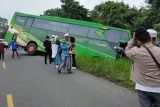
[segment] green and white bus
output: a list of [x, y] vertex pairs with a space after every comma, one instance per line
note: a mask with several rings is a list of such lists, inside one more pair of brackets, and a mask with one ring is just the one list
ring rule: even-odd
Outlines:
[[[129, 41], [130, 37], [131, 36], [129, 31], [127, 30], [111, 27], [102, 25], [102, 24], [95, 23], [84, 21], [82, 21], [71, 19], [57, 17], [47, 16], [38, 16], [16, 12], [13, 17], [10, 25], [14, 27], [14, 28], [19, 34], [18, 33], [18, 38], [17, 40], [19, 45], [23, 47], [30, 55], [35, 54], [36, 51], [42, 51], [44, 50], [43, 43], [44, 40], [47, 35], [56, 35], [61, 36], [67, 33], [74, 35], [76, 39], [77, 46], [76, 48], [77, 54], [81, 55], [85, 55], [96, 56], [105, 57], [116, 58], [116, 52], [114, 49], [115, 46], [119, 47], [121, 43], [125, 43]], [[5, 38], [7, 42], [8, 42], [12, 41], [13, 37], [12, 33], [9, 29]]]

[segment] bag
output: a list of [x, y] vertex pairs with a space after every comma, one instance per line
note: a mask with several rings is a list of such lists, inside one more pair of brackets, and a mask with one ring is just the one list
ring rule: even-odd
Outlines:
[[160, 64], [159, 63], [150, 50], [146, 47], [144, 45], [144, 49], [145, 47], [146, 49], [149, 53], [154, 61], [160, 70]]

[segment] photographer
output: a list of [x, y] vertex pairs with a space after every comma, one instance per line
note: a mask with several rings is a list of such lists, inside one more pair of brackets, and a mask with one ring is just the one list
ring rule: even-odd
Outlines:
[[[136, 87], [135, 88], [137, 91], [141, 107], [160, 107], [160, 48], [159, 48], [153, 44], [152, 43], [151, 38], [149, 34], [145, 29], [146, 28], [140, 27], [142, 28], [136, 29], [132, 39], [129, 41], [127, 46], [125, 50], [125, 54], [134, 62], [133, 65], [131, 73], [131, 79], [136, 83]], [[140, 47], [135, 46], [138, 42], [140, 45]]]

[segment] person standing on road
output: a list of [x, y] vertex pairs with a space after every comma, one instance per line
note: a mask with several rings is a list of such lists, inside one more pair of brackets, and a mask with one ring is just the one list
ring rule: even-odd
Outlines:
[[76, 57], [75, 59], [76, 54], [76, 50], [75, 47], [76, 49], [75, 37], [73, 35], [70, 37], [71, 47], [70, 45], [70, 50], [72, 54], [72, 69], [76, 69]]
[[44, 42], [43, 46], [45, 47], [44, 52], [45, 50], [45, 64], [47, 64], [47, 58], [49, 55], [49, 61], [51, 65], [52, 63], [52, 57], [51, 59], [52, 53], [52, 49], [50, 48], [52, 48], [51, 44], [52, 46], [50, 39], [49, 41], [49, 36], [46, 36], [46, 40]]
[[61, 42], [60, 47], [62, 51], [62, 55], [61, 53], [62, 57], [62, 62], [58, 69], [58, 73], [61, 73], [61, 69], [63, 66], [64, 70], [66, 66], [68, 73], [72, 73], [71, 70], [71, 58], [70, 47], [69, 38], [69, 34], [68, 33], [64, 35], [64, 38]]
[[[132, 68], [131, 74], [131, 78], [136, 84], [135, 88], [137, 91], [141, 107], [160, 107], [160, 48], [156, 46], [152, 43], [151, 38], [149, 34], [145, 29], [145, 28], [142, 27], [136, 30], [135, 31], [133, 38], [129, 41], [127, 46], [125, 50], [125, 54], [134, 62]], [[139, 47], [133, 45], [136, 45], [137, 41], [141, 43], [140, 48]]]
[[53, 35], [52, 36], [51, 40], [52, 44], [52, 61], [53, 63], [56, 56], [58, 48], [57, 43], [56, 45], [56, 40], [57, 36]]
[[18, 48], [17, 39], [15, 37], [11, 43], [10, 43], [12, 50], [12, 57], [14, 60], [14, 54], [16, 53], [18, 58], [20, 58], [20, 57], [17, 50]]
[[55, 66], [56, 64], [56, 68], [58, 68], [62, 62], [61, 52], [62, 53], [60, 46], [60, 41], [58, 37], [56, 39], [57, 51], [54, 61]]
[[4, 56], [5, 50], [4, 49], [8, 47], [2, 42], [4, 41], [0, 40], [0, 60], [4, 60]]

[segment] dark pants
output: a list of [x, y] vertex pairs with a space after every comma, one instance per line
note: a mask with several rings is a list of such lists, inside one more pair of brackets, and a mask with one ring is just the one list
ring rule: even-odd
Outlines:
[[137, 93], [138, 91], [138, 95], [141, 107], [160, 107], [160, 93], [155, 93], [142, 91], [138, 90]]
[[17, 49], [12, 49], [12, 58], [14, 58], [14, 54], [16, 53], [16, 54], [19, 59], [19, 55]]
[[76, 67], [76, 63], [75, 54], [72, 54], [72, 67]]
[[51, 59], [52, 53], [51, 51], [47, 51], [46, 53], [45, 51], [45, 64], [47, 64], [47, 59], [49, 55], [49, 61], [51, 65], [52, 62], [52, 57]]
[[0, 61], [1, 59], [4, 60], [4, 52], [3, 52], [1, 53], [0, 54]]

